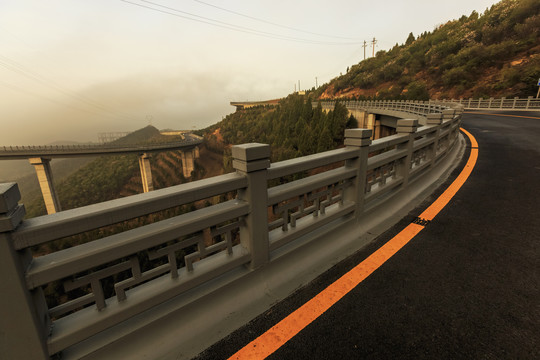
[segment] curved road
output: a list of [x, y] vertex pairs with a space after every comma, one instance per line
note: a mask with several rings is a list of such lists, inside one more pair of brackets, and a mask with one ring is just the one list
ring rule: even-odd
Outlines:
[[[417, 235], [396, 254], [334, 305], [271, 355], [270, 359], [540, 359], [540, 282], [539, 278], [540, 240], [540, 113], [505, 113], [501, 115], [467, 112], [463, 117], [463, 125], [478, 141], [479, 156], [472, 174], [446, 207]], [[323, 290], [382, 246], [420, 215], [451, 183], [463, 167], [469, 155], [468, 150], [462, 163], [447, 182], [420, 206], [366, 248], [336, 266], [311, 283], [200, 355], [198, 359], [227, 359]]]

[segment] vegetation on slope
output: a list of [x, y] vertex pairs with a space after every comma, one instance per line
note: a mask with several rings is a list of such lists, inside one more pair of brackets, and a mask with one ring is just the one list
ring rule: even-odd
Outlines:
[[411, 32], [404, 45], [396, 45], [388, 51], [379, 51], [376, 56], [351, 67], [346, 74], [335, 79], [315, 91], [315, 95], [322, 98], [346, 97], [390, 99], [413, 99], [504, 96], [509, 97], [519, 96], [523, 97], [535, 95], [537, 90], [537, 80], [540, 75], [540, 2], [536, 0], [503, 0], [481, 14], [474, 11], [468, 16], [462, 16], [459, 20], [450, 21], [431, 32], [425, 32], [416, 38]]
[[349, 118], [347, 109], [337, 102], [333, 111], [326, 113], [320, 107], [312, 108], [312, 97], [293, 94], [282, 100], [278, 107], [256, 107], [238, 111], [227, 116], [220, 122], [202, 131], [208, 148], [224, 154], [224, 164], [226, 171], [231, 169], [230, 145], [254, 142], [269, 144], [271, 148], [271, 161], [277, 161], [302, 156], [332, 149], [342, 145], [345, 127], [356, 127], [356, 122], [354, 118]]

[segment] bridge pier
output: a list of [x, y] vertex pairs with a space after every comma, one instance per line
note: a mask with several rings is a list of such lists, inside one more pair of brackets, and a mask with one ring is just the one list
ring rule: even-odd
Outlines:
[[153, 185], [150, 161], [151, 156], [146, 153], [139, 155], [139, 163], [141, 175], [141, 179], [143, 188], [143, 192], [153, 191]]
[[194, 169], [194, 160], [198, 158], [199, 158], [199, 147], [195, 147], [191, 149], [186, 151], [181, 151], [182, 168], [183, 172], [183, 176], [186, 178], [190, 178], [192, 173]]
[[30, 158], [29, 161], [35, 168], [41, 190], [44, 200], [48, 215], [61, 211], [60, 203], [54, 188], [52, 173], [51, 169], [50, 164], [51, 159], [47, 158], [37, 157], [35, 158]]

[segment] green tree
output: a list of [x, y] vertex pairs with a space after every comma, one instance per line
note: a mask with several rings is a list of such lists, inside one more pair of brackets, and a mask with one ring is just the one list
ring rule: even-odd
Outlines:
[[411, 31], [407, 38], [405, 45], [410, 45], [415, 41], [415, 37]]

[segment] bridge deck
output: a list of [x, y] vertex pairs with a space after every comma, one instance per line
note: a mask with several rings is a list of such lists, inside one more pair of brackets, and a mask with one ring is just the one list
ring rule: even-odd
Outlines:
[[[540, 313], [539, 309], [540, 287], [538, 272], [540, 229], [540, 190], [540, 114], [521, 114], [524, 118], [470, 113], [465, 115], [463, 127], [471, 132], [478, 141], [479, 157], [471, 176], [446, 207], [417, 235], [402, 249], [333, 306], [272, 354], [268, 359], [393, 358], [517, 358], [531, 359], [540, 357]], [[454, 179], [449, 179], [431, 198], [366, 248], [335, 267], [316, 280], [200, 355], [199, 360], [229, 357], [297, 309], [379, 248], [416, 218]]]
[[202, 143], [202, 140], [194, 137], [190, 137], [181, 141], [162, 143], [136, 144], [116, 145], [112, 144], [100, 145], [71, 145], [49, 146], [4, 146], [0, 147], [0, 160], [26, 159], [34, 157], [57, 158], [93, 156], [119, 154], [138, 154], [174, 150], [192, 148]]

